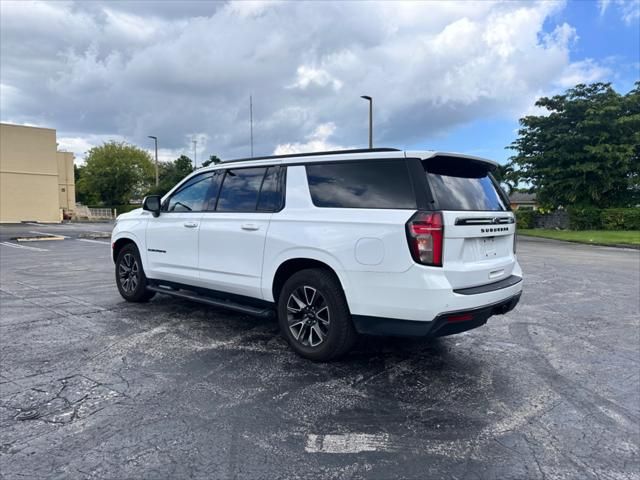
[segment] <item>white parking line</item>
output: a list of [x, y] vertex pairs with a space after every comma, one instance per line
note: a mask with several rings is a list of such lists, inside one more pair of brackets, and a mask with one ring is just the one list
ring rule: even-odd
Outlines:
[[10, 242], [1, 242], [0, 245], [11, 247], [13, 248], [24, 249], [35, 251], [50, 251], [47, 249], [40, 248], [28, 246], [15, 244]]
[[318, 435], [308, 434], [305, 448], [306, 452], [313, 453], [334, 453], [347, 454], [374, 451], [388, 451], [393, 450], [393, 445], [391, 445], [387, 434], [346, 433], [348, 434]]
[[30, 231], [29, 233], [41, 235], [45, 236], [58, 237], [69, 238], [71, 237], [67, 236], [61, 234], [57, 234], [47, 233], [35, 231]]
[[97, 240], [85, 239], [78, 239], [76, 240], [84, 242], [95, 243], [105, 245], [110, 245], [110, 242], [106, 242]]

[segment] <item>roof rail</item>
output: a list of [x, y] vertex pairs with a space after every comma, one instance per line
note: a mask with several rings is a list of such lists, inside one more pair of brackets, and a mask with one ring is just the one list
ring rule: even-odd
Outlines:
[[259, 160], [278, 159], [285, 158], [300, 157], [315, 156], [337, 154], [367, 153], [401, 151], [399, 149], [393, 148], [375, 148], [371, 149], [359, 149], [341, 150], [303, 153], [301, 153], [256, 157], [242, 158], [223, 161], [220, 163], [231, 163], [248, 161]]

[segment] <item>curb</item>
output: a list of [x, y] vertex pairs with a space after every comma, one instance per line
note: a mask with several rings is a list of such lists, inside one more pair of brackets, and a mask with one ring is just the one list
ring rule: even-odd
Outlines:
[[519, 238], [533, 239], [541, 241], [558, 242], [594, 246], [609, 247], [623, 249], [640, 250], [640, 245], [628, 244], [609, 244], [597, 242], [583, 242], [575, 240], [563, 240], [552, 238], [528, 235], [522, 233], [518, 233]]
[[28, 236], [18, 237], [14, 237], [10, 239], [18, 242], [22, 242], [45, 241], [51, 241], [51, 240], [55, 241], [64, 240], [65, 237], [51, 234], [53, 235]]

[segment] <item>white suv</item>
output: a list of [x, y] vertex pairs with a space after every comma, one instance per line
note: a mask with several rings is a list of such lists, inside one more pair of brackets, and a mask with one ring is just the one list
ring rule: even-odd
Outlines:
[[444, 336], [484, 325], [490, 316], [507, 312], [516, 306], [522, 290], [522, 273], [515, 254], [515, 220], [506, 197], [492, 176], [496, 163], [467, 155], [436, 152], [408, 152], [384, 148], [276, 156], [230, 161], [195, 171], [163, 197], [146, 196], [142, 208], [119, 216], [111, 238], [118, 290], [127, 301], [144, 302], [159, 292], [253, 315], [278, 317], [282, 333], [296, 353], [314, 360], [328, 360], [344, 353], [353, 345], [358, 333], [401, 336]]

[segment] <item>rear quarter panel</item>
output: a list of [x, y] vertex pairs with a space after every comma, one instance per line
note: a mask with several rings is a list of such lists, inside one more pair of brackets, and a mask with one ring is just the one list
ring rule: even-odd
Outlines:
[[408, 247], [404, 226], [415, 210], [392, 210], [325, 208], [315, 207], [311, 200], [304, 166], [289, 166], [287, 174], [287, 185], [286, 206], [282, 211], [273, 215], [266, 240], [265, 248], [262, 289], [265, 300], [273, 300], [272, 289], [273, 278], [279, 266], [287, 260], [295, 258], [310, 258], [327, 264], [334, 270], [340, 279], [349, 302], [356, 289], [349, 282], [349, 272], [388, 272], [395, 273], [408, 270], [413, 263]]

